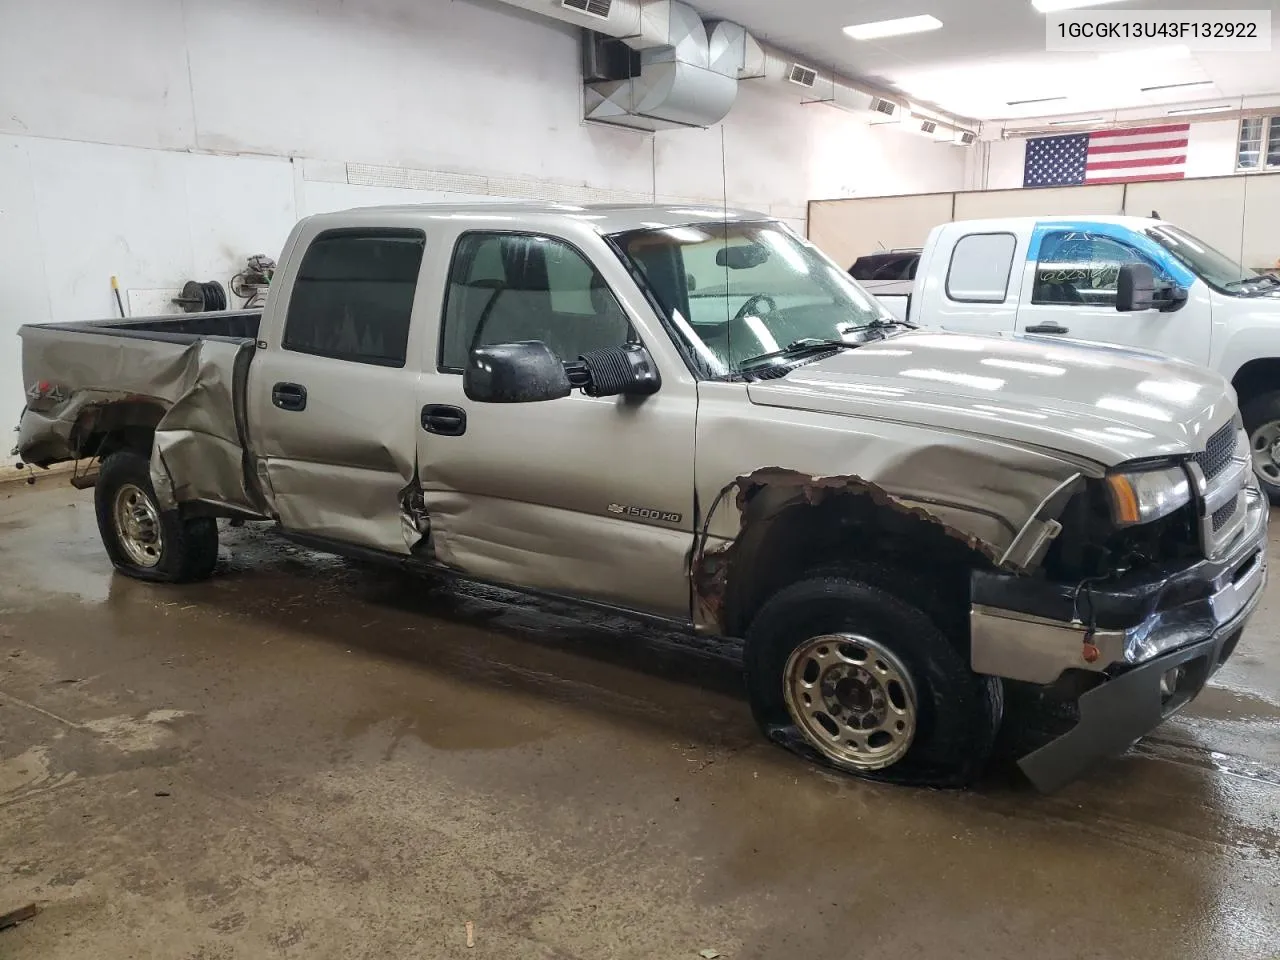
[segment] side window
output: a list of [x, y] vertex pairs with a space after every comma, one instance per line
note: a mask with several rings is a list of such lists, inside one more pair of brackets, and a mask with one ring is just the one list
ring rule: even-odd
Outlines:
[[1146, 263], [1159, 273], [1159, 269], [1126, 244], [1109, 237], [1077, 231], [1057, 231], [1045, 235], [1042, 241], [1032, 294], [1032, 303], [1039, 304], [1115, 305], [1119, 268], [1128, 263]]
[[630, 323], [600, 274], [583, 256], [566, 243], [551, 238], [516, 234], [468, 233], [459, 239], [451, 265], [442, 333], [440, 370], [461, 372], [473, 347], [499, 343], [540, 339], [564, 360], [573, 360], [590, 351], [620, 346], [634, 339]]
[[952, 301], [979, 303], [1003, 303], [1006, 298], [1016, 244], [1014, 235], [1006, 233], [968, 234], [959, 240], [953, 250], [946, 280], [946, 293]]
[[286, 350], [369, 364], [403, 368], [415, 291], [426, 239], [419, 230], [332, 230], [318, 235], [306, 251], [291, 293], [282, 342]]

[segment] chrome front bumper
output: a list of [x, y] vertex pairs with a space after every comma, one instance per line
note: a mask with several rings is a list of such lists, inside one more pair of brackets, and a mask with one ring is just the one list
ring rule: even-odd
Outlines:
[[1193, 599], [1176, 602], [1189, 591], [1174, 589], [1165, 590], [1158, 605], [1138, 623], [1092, 632], [1082, 619], [1055, 619], [976, 602], [970, 607], [971, 665], [975, 672], [1041, 685], [1054, 683], [1067, 669], [1108, 672], [1137, 666], [1217, 634], [1229, 624], [1243, 624], [1259, 602], [1267, 576], [1267, 536], [1269, 507], [1262, 493], [1251, 483], [1245, 490], [1245, 518], [1232, 545], [1217, 559], [1207, 559], [1177, 574], [1177, 581], [1199, 587]]

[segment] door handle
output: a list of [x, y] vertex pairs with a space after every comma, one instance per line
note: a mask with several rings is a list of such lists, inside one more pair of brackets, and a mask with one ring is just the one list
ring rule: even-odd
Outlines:
[[421, 421], [423, 429], [430, 433], [445, 436], [459, 436], [466, 432], [466, 412], [460, 407], [443, 404], [430, 404], [423, 407], [421, 413]]
[[286, 411], [300, 411], [305, 410], [307, 402], [307, 391], [305, 387], [297, 383], [279, 382], [272, 387], [272, 401], [275, 406]]
[[1052, 322], [1026, 326], [1025, 333], [1050, 334], [1054, 334], [1058, 335], [1070, 333], [1068, 328]]

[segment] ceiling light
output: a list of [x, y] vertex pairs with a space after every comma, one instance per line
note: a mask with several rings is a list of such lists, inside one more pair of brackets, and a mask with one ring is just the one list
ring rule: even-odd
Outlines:
[[930, 14], [910, 17], [872, 22], [848, 26], [843, 31], [855, 40], [867, 40], [923, 32], [941, 28], [944, 24]]
[[1064, 96], [1054, 96], [1048, 97], [1010, 101], [1005, 102], [1009, 106], [1015, 106], [1032, 104], [1058, 101], [1068, 99]]
[[1050, 121], [1049, 126], [1071, 125], [1100, 122], [1105, 119], [1100, 116], [1084, 118]]
[[1167, 115], [1179, 115], [1207, 113], [1226, 111], [1234, 109], [1231, 105], [1216, 105], [1190, 108], [1180, 108], [1167, 111]]
[[1187, 88], [1189, 87], [1212, 86], [1214, 81], [1207, 80], [1202, 81], [1182, 82], [1144, 87], [1140, 88], [1142, 92], [1150, 92], [1163, 90]]
[[1033, 7], [1040, 12], [1047, 13], [1098, 6], [1119, 2], [1122, 0], [1032, 0]]

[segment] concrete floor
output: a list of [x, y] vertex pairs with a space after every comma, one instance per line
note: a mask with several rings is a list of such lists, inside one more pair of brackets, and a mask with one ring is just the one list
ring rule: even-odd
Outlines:
[[870, 785], [820, 771], [761, 741], [741, 697], [734, 651], [641, 629], [623, 621], [477, 589], [448, 589], [288, 548], [260, 528], [226, 531], [226, 567], [208, 584], [157, 588], [114, 575], [97, 540], [90, 494], [45, 481], [33, 488], [0, 485], [0, 913], [36, 900], [42, 913], [0, 934], [5, 959], [308, 957], [694, 958], [705, 948], [729, 957], [1264, 958], [1280, 955], [1280, 591], [1277, 581], [1235, 656], [1197, 703], [1127, 755], [1050, 798], [999, 775], [977, 792], [949, 793]]

